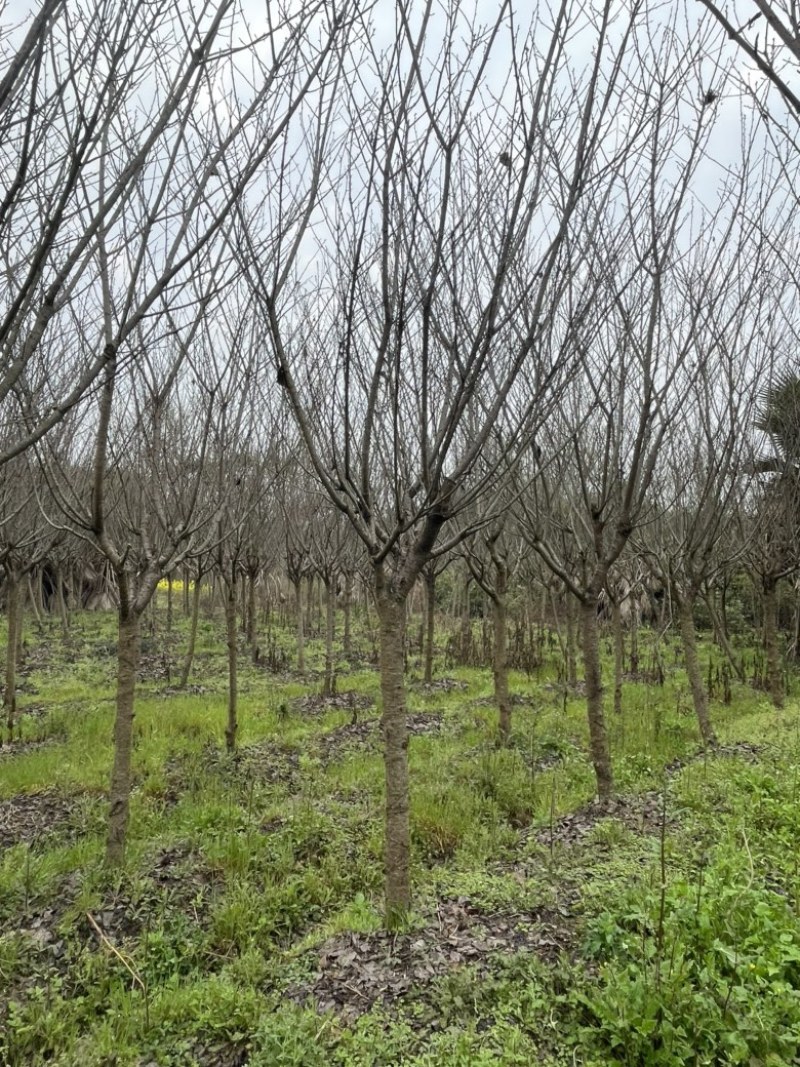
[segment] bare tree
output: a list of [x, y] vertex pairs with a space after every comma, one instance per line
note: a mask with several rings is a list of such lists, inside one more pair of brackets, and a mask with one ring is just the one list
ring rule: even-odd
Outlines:
[[302, 599], [303, 582], [313, 575], [313, 565], [310, 554], [313, 519], [313, 494], [307, 479], [296, 461], [285, 464], [277, 489], [282, 518], [286, 573], [293, 590], [297, 652], [297, 670], [301, 675], [306, 671], [305, 652], [305, 624]]
[[259, 449], [257, 424], [266, 422], [265, 411], [258, 412], [250, 396], [251, 383], [261, 372], [257, 359], [257, 351], [246, 331], [250, 322], [242, 310], [226, 304], [224, 318], [217, 315], [216, 330], [205, 324], [202, 360], [194, 361], [199, 385], [207, 395], [203, 406], [214, 413], [209, 425], [208, 456], [205, 476], [216, 485], [216, 498], [219, 502], [214, 521], [214, 548], [212, 557], [223, 586], [228, 672], [228, 700], [225, 736], [227, 752], [235, 751], [238, 731], [238, 609], [240, 584], [244, 573], [249, 530], [247, 523], [265, 490], [268, 455]]
[[[295, 214], [294, 273], [270, 267], [272, 249], [258, 240], [264, 223], [254, 217], [243, 239], [249, 281], [259, 297], [275, 354], [277, 379], [295, 416], [317, 476], [335, 505], [347, 515], [369, 552], [379, 621], [386, 790], [386, 917], [393, 925], [410, 903], [409, 789], [403, 656], [407, 597], [438, 544], [442, 529], [472, 501], [492, 489], [495, 471], [478, 461], [491, 434], [499, 429], [510, 448], [518, 441], [522, 426], [537, 422], [568, 370], [569, 355], [550, 339], [555, 317], [592, 237], [577, 224], [583, 195], [608, 196], [607, 179], [638, 134], [646, 109], [628, 75], [622, 78], [623, 59], [644, 8], [638, 3], [616, 24], [611, 3], [600, 4], [591, 16], [580, 5], [564, 0], [520, 27], [510, 5], [502, 3], [486, 25], [465, 1], [448, 7], [443, 28], [431, 33], [434, 4], [398, 3], [396, 37], [384, 54], [369, 48], [356, 61], [346, 115], [323, 130], [325, 111], [307, 137], [313, 148], [304, 182], [286, 189], [284, 212]], [[584, 69], [570, 60], [573, 35], [581, 32], [593, 45]], [[514, 384], [523, 366], [535, 388], [522, 405], [514, 401]], [[341, 132], [339, 152], [329, 159], [324, 149]], [[629, 121], [619, 126], [619, 107]]]
[[498, 725], [500, 741], [506, 745], [510, 738], [512, 722], [512, 703], [509, 688], [508, 663], [508, 635], [507, 602], [510, 582], [519, 558], [519, 545], [507, 533], [508, 517], [503, 515], [488, 530], [465, 543], [464, 552], [470, 572], [491, 603], [494, 638], [492, 665], [494, 696], [498, 711]]
[[94, 423], [92, 408], [86, 410], [87, 423], [75, 437], [76, 446], [58, 453], [48, 444], [44, 461], [50, 492], [62, 516], [50, 515], [52, 526], [73, 531], [95, 546], [113, 571], [118, 593], [118, 664], [113, 766], [111, 773], [109, 827], [105, 859], [114, 866], [123, 860], [129, 818], [135, 686], [140, 653], [141, 621], [160, 580], [205, 543], [207, 551], [214, 534], [212, 520], [221, 502], [204, 491], [208, 433], [214, 406], [197, 381], [189, 353], [196, 334], [192, 330], [188, 336], [173, 338], [170, 345], [159, 348], [143, 336], [135, 375], [117, 367], [116, 359], [107, 362]]
[[[290, 11], [271, 4], [265, 29], [251, 30], [239, 0], [223, 0], [197, 8], [174, 0], [83, 5], [46, 0], [16, 50], [8, 37], [0, 37], [0, 48], [9, 65], [0, 83], [0, 169], [9, 180], [0, 199], [0, 262], [4, 280], [0, 302], [0, 465], [39, 440], [63, 418], [112, 362], [119, 366], [140, 323], [168, 296], [175, 316], [196, 287], [217, 291], [232, 280], [218, 254], [226, 222], [251, 184], [269, 182], [269, 158], [285, 144], [300, 102], [337, 59], [335, 44], [347, 30], [347, 4], [335, 10], [322, 0], [307, 0]], [[101, 343], [77, 347], [69, 343], [73, 321], [102, 323], [102, 258], [108, 258], [126, 290]]]
[[[703, 743], [712, 747], [717, 741], [709, 714], [708, 699], [698, 656], [695, 623], [695, 603], [721, 570], [741, 563], [747, 548], [747, 537], [724, 538], [726, 525], [733, 525], [737, 508], [750, 489], [753, 472], [748, 470], [756, 409], [757, 383], [765, 368], [764, 329], [771, 307], [763, 277], [756, 267], [759, 258], [742, 248], [733, 258], [733, 270], [716, 275], [724, 298], [721, 302], [708, 301], [709, 317], [696, 339], [703, 355], [691, 393], [675, 416], [653, 484], [653, 502], [660, 515], [634, 538], [669, 591], [679, 622], [687, 674]], [[736, 261], [749, 265], [737, 284], [736, 274], [742, 272]]]
[[5, 673], [2, 703], [8, 744], [12, 744], [17, 718], [17, 672], [21, 650], [25, 597], [24, 581], [47, 557], [56, 539], [52, 531], [42, 525], [36, 498], [36, 488], [33, 482], [36, 472], [32, 472], [25, 457], [20, 457], [7, 467], [0, 482], [0, 566], [4, 580], [1, 588], [4, 595], [7, 620], [7, 640], [5, 658]]
[[[591, 314], [572, 330], [572, 342], [580, 352], [584, 367], [560, 412], [537, 441], [544, 454], [533, 466], [531, 492], [520, 494], [521, 510], [530, 543], [579, 600], [591, 751], [599, 796], [605, 800], [613, 792], [613, 775], [606, 729], [598, 632], [598, 603], [633, 533], [645, 515], [654, 474], [673, 419], [687, 397], [699, 363], [715, 350], [713, 336], [706, 351], [698, 354], [698, 339], [715, 298], [703, 280], [735, 270], [736, 256], [731, 254], [731, 232], [744, 187], [739, 183], [734, 197], [723, 195], [726, 210], [711, 209], [702, 226], [693, 225], [693, 182], [710, 126], [703, 105], [695, 105], [692, 125], [683, 123], [686, 105], [682, 96], [683, 64], [693, 60], [687, 53], [676, 63], [656, 52], [649, 57], [661, 72], [655, 121], [648, 126], [649, 149], [620, 166], [618, 180], [627, 210], [620, 220], [616, 203], [605, 224], [598, 225], [594, 268], [605, 278]], [[681, 169], [665, 180], [664, 171], [668, 158]], [[565, 539], [573, 546], [566, 558], [561, 554]]]
[[344, 557], [348, 547], [346, 520], [339, 510], [331, 507], [329, 500], [325, 497], [321, 507], [316, 509], [316, 516], [310, 528], [309, 556], [314, 573], [319, 577], [325, 591], [325, 663], [321, 695], [326, 698], [335, 693], [335, 656], [336, 608], [339, 585], [343, 572]]

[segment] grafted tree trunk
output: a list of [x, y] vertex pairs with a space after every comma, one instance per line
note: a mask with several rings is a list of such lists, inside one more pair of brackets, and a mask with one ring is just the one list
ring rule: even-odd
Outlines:
[[693, 609], [696, 594], [690, 592], [673, 592], [673, 601], [678, 605], [685, 664], [694, 706], [704, 747], [716, 747], [717, 739], [710, 719], [707, 693], [704, 684], [698, 654]]
[[429, 686], [432, 682], [432, 678], [434, 651], [435, 608], [435, 596], [436, 576], [435, 571], [431, 565], [424, 571], [425, 601], [426, 612], [425, 621], [424, 667], [424, 682]]
[[385, 818], [385, 913], [387, 927], [392, 928], [402, 922], [410, 906], [410, 834], [409, 801], [408, 736], [406, 716], [406, 699], [403, 669], [406, 619], [406, 604], [381, 587], [378, 581], [376, 591], [376, 603], [379, 623], [382, 708], [382, 729], [384, 750], [386, 799]]
[[609, 799], [613, 791], [613, 778], [610, 752], [605, 724], [597, 615], [597, 595], [590, 593], [582, 603], [580, 611], [582, 624], [582, 646], [586, 692], [588, 721], [590, 737], [590, 753], [596, 777], [598, 795], [603, 800]]
[[225, 732], [226, 750], [230, 753], [235, 752], [238, 725], [237, 624], [237, 583], [235, 566], [225, 581], [226, 589], [225, 612], [228, 661], [228, 692], [227, 723]]
[[193, 588], [189, 639], [179, 684], [180, 688], [185, 688], [192, 668], [195, 650], [198, 625], [201, 589], [201, 579], [198, 573]]
[[10, 567], [6, 569], [7, 611], [7, 640], [3, 707], [8, 743], [12, 744], [17, 711], [16, 686], [19, 640], [21, 629], [22, 606], [20, 592], [20, 575]]
[[326, 594], [326, 624], [325, 669], [322, 693], [322, 697], [329, 697], [333, 694], [334, 682], [334, 649], [335, 627], [335, 580], [330, 576], [323, 580]]
[[778, 611], [777, 594], [778, 580], [770, 576], [762, 577], [763, 621], [763, 631], [767, 670], [767, 683], [773, 705], [777, 708], [783, 708], [784, 698], [780, 651], [778, 643], [777, 616]]
[[123, 861], [129, 821], [133, 735], [135, 686], [140, 653], [140, 614], [121, 605], [119, 613], [116, 711], [114, 729], [114, 753], [110, 789], [110, 803], [105, 862], [111, 866], [119, 866]]

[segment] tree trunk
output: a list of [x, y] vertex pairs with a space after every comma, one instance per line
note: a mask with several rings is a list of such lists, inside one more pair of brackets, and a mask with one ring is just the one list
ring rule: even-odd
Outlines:
[[696, 632], [693, 613], [694, 594], [673, 594], [673, 600], [678, 606], [686, 670], [690, 686], [694, 706], [704, 747], [716, 747], [717, 741], [709, 715], [708, 698], [704, 684], [697, 651]]
[[26, 590], [20, 578], [18, 588], [18, 603], [17, 612], [16, 637], [16, 664], [18, 669], [23, 660], [23, 626], [25, 610], [27, 599]]
[[108, 866], [119, 866], [123, 862], [128, 828], [130, 803], [135, 685], [140, 653], [140, 615], [121, 608], [119, 614], [118, 637], [118, 661], [116, 707], [114, 730], [114, 753], [111, 777], [107, 844], [105, 859]]
[[460, 642], [461, 648], [461, 659], [463, 664], [469, 663], [471, 658], [472, 644], [472, 623], [470, 605], [470, 597], [471, 575], [467, 572], [464, 583], [462, 608]]
[[225, 732], [226, 750], [230, 753], [235, 752], [238, 727], [237, 713], [238, 701], [237, 655], [237, 586], [235, 568], [226, 583], [225, 617], [228, 659], [228, 675], [229, 679], [228, 690], [227, 724]]
[[27, 584], [28, 596], [36, 623], [40, 633], [43, 626], [42, 616], [44, 611], [42, 592], [42, 579], [40, 571], [36, 577], [36, 583], [35, 588], [33, 577], [29, 572], [27, 576]]
[[763, 603], [763, 631], [766, 656], [768, 688], [773, 705], [777, 708], [782, 708], [784, 701], [783, 685], [780, 652], [778, 643], [777, 622], [777, 580], [766, 576], [762, 581]]
[[793, 612], [792, 627], [792, 633], [791, 652], [792, 658], [796, 663], [800, 658], [800, 600], [797, 595], [798, 591], [795, 584], [795, 603]]
[[16, 696], [16, 677], [19, 645], [18, 634], [21, 627], [21, 605], [19, 576], [12, 571], [6, 570], [7, 606], [7, 641], [3, 706], [8, 743], [13, 743], [13, 735], [16, 718], [17, 705]]
[[179, 684], [180, 689], [186, 687], [193, 663], [198, 625], [201, 590], [201, 581], [198, 575], [193, 588], [189, 639]]
[[183, 574], [182, 593], [182, 607], [184, 617], [189, 617], [191, 608], [189, 590], [191, 582], [191, 575], [188, 568], [184, 568]]
[[406, 605], [385, 591], [377, 590], [376, 594], [380, 639], [380, 664], [386, 797], [385, 820], [385, 913], [387, 927], [394, 928], [402, 922], [410, 906], [410, 841], [408, 739], [405, 687], [403, 669], [406, 619]]
[[306, 632], [310, 634], [314, 633], [314, 594], [315, 578], [313, 574], [310, 574], [307, 579], [306, 598]]
[[248, 646], [252, 648], [255, 644], [256, 618], [256, 587], [257, 575], [251, 571], [247, 577], [246, 631], [246, 639]]
[[727, 580], [724, 580], [720, 587], [720, 601], [719, 624], [720, 635], [727, 641], [729, 637], [729, 630], [727, 616]]
[[727, 630], [715, 608], [713, 590], [703, 597], [717, 637], [717, 642], [723, 651], [739, 681], [745, 683], [745, 675], [741, 661], [736, 659], [735, 653], [728, 637]]
[[624, 664], [624, 635], [622, 621], [621, 607], [617, 599], [612, 605], [612, 623], [614, 643], [614, 699], [613, 703], [614, 713], [617, 717], [621, 718], [623, 710], [622, 699]]
[[424, 663], [424, 682], [429, 686], [432, 682], [432, 678], [434, 651], [435, 605], [435, 595], [436, 575], [434, 571], [430, 568], [425, 571], [424, 577], [426, 614], [425, 625]]
[[64, 578], [63, 573], [60, 568], [56, 570], [56, 593], [60, 617], [62, 626], [62, 630], [65, 635], [69, 632], [70, 626], [69, 614], [67, 604], [67, 596], [65, 592]]
[[590, 594], [581, 605], [582, 633], [582, 646], [586, 692], [588, 721], [590, 737], [590, 754], [595, 771], [598, 794], [601, 800], [609, 799], [613, 790], [613, 779], [611, 759], [605, 725], [597, 614], [597, 597]]
[[639, 652], [638, 637], [640, 621], [639, 616], [639, 607], [637, 602], [637, 598], [632, 592], [631, 597], [630, 630], [630, 671], [633, 678], [637, 677], [639, 670]]
[[174, 607], [173, 598], [173, 579], [171, 574], [167, 576], [167, 603], [166, 626], [167, 633], [171, 633], [173, 626], [173, 611]]
[[576, 601], [570, 590], [566, 588], [565, 607], [566, 631], [566, 652], [567, 684], [574, 689], [577, 685], [576, 625]]
[[333, 695], [334, 685], [334, 649], [335, 627], [335, 581], [329, 578], [324, 581], [326, 596], [326, 622], [325, 669], [322, 696], [327, 698]]
[[305, 671], [304, 640], [304, 625], [302, 599], [301, 579], [298, 575], [297, 580], [291, 579], [294, 590], [295, 598], [296, 631], [297, 649], [297, 669], [302, 675]]
[[344, 576], [343, 625], [343, 650], [346, 657], [350, 657], [352, 650], [351, 625], [352, 598], [353, 586], [353, 575], [347, 571]]
[[511, 733], [512, 712], [509, 690], [507, 652], [506, 597], [507, 587], [507, 576], [505, 568], [495, 565], [495, 591], [492, 600], [494, 629], [493, 672], [495, 698], [498, 710], [499, 737], [502, 744], [507, 744]]

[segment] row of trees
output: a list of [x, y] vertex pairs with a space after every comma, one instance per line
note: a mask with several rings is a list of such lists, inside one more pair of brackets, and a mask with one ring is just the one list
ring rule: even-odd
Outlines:
[[[74, 436], [65, 441], [68, 462], [49, 438], [48, 450], [7, 467], [0, 534], [8, 628], [5, 710], [8, 736], [14, 736], [16, 667], [26, 576], [48, 582], [50, 606], [79, 602], [82, 581], [95, 593], [98, 574], [107, 574], [119, 613], [119, 661], [112, 816], [107, 859], [118, 863], [124, 852], [131, 782], [132, 726], [142, 623], [160, 580], [179, 576], [192, 596], [192, 625], [180, 685], [189, 680], [202, 584], [216, 581], [224, 603], [229, 657], [227, 748], [234, 750], [238, 726], [236, 686], [240, 627], [256, 658], [261, 639], [255, 602], [267, 599], [275, 606], [290, 591], [297, 636], [297, 667], [302, 673], [308, 609], [302, 604], [315, 579], [324, 588], [326, 655], [322, 694], [334, 689], [336, 612], [342, 607], [344, 653], [351, 651], [350, 616], [356, 590], [374, 585], [374, 561], [346, 519], [320, 492], [312, 472], [304, 468], [279, 409], [268, 428], [248, 421], [251, 405], [229, 399], [205, 409], [186, 383], [161, 410], [159, 428], [152, 425], [152, 401], [130, 404], [118, 421], [89, 420], [108, 445], [103, 466], [97, 466], [96, 440], [88, 433], [85, 460], [76, 459]], [[495, 691], [501, 740], [508, 741], [512, 727], [507, 644], [509, 605], [523, 595], [533, 602], [527, 613], [554, 627], [564, 642], [564, 682], [576, 684], [576, 650], [582, 655], [597, 791], [607, 797], [614, 787], [611, 760], [605, 733], [606, 706], [600, 664], [600, 609], [607, 596], [619, 645], [615, 668], [615, 710], [621, 711], [623, 621], [631, 628], [631, 669], [635, 671], [637, 621], [660, 600], [659, 624], [679, 624], [693, 701], [703, 742], [716, 743], [695, 638], [696, 601], [701, 598], [734, 672], [742, 674], [740, 655], [731, 646], [725, 596], [734, 576], [747, 572], [761, 595], [769, 685], [775, 703], [782, 700], [783, 674], [776, 623], [778, 583], [800, 568], [800, 503], [789, 455], [779, 451], [767, 459], [756, 449], [758, 426], [770, 427], [775, 445], [790, 448], [794, 422], [784, 434], [780, 423], [797, 391], [796, 378], [761, 398], [750, 387], [734, 394], [739, 402], [697, 410], [707, 398], [704, 383], [694, 385], [667, 430], [622, 551], [609, 563], [598, 595], [591, 599], [591, 575], [598, 564], [596, 500], [580, 488], [585, 465], [602, 459], [568, 438], [546, 465], [542, 446], [528, 441], [514, 463], [497, 465], [492, 509], [474, 503], [454, 510], [449, 540], [433, 548], [409, 594], [426, 603], [424, 678], [431, 680], [437, 580], [446, 568], [458, 563], [462, 582], [475, 582], [491, 605]], [[398, 654], [404, 671], [408, 646], [408, 598], [403, 602]], [[616, 465], [607, 472], [612, 506], [624, 486]], [[469, 594], [461, 607], [471, 639]], [[109, 387], [101, 399], [102, 413], [113, 394]], [[576, 641], [576, 614], [584, 621]]]
[[[281, 515], [288, 574], [297, 596], [310, 558], [334, 605], [334, 550], [359, 540], [378, 614], [386, 776], [386, 912], [392, 924], [410, 901], [409, 794], [404, 667], [408, 599], [423, 574], [432, 592], [438, 561], [459, 549], [496, 610], [496, 678], [503, 734], [511, 728], [504, 668], [503, 611], [519, 542], [562, 584], [579, 617], [593, 761], [601, 797], [613, 790], [598, 645], [597, 604], [604, 592], [622, 605], [620, 563], [635, 555], [668, 587], [678, 610], [702, 737], [714, 742], [694, 655], [693, 602], [716, 572], [758, 558], [766, 603], [795, 564], [795, 457], [774, 422], [779, 375], [793, 357], [797, 334], [794, 213], [785, 153], [766, 153], [757, 114], [742, 113], [742, 158], [714, 168], [709, 150], [717, 119], [730, 124], [732, 77], [713, 21], [688, 26], [659, 5], [559, 2], [524, 17], [506, 0], [488, 22], [465, 2], [396, 4], [394, 33], [382, 40], [379, 8], [309, 2], [251, 27], [233, 0], [190, 14], [172, 0], [109, 3], [91, 14], [48, 0], [16, 48], [0, 89], [0, 153], [12, 180], [0, 209], [0, 240], [8, 286], [3, 298], [0, 457], [4, 472], [1, 529], [10, 606], [21, 575], [65, 536], [82, 537], [111, 569], [119, 595], [119, 666], [108, 861], [121, 862], [128, 818], [134, 690], [142, 618], [160, 579], [183, 565], [215, 570], [226, 586], [230, 684], [228, 746], [236, 741], [236, 609], [239, 581], [263, 568], [262, 531]], [[326, 524], [305, 521], [310, 478], [340, 516]], [[764, 468], [759, 428], [782, 447]]]

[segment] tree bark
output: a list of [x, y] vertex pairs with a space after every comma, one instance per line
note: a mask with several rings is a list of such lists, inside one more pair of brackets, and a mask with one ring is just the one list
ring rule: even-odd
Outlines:
[[435, 596], [436, 574], [432, 568], [427, 568], [424, 575], [426, 616], [425, 623], [424, 670], [424, 682], [429, 686], [432, 682], [432, 678], [434, 651], [435, 608]]
[[[173, 626], [173, 612], [174, 608], [173, 595], [173, 578], [171, 574], [167, 576], [167, 602], [166, 625], [166, 632], [171, 634]], [[155, 596], [154, 601], [155, 604]]]
[[767, 682], [770, 695], [774, 707], [782, 709], [784, 702], [783, 684], [780, 652], [778, 643], [777, 620], [777, 580], [769, 576], [762, 578], [763, 619], [763, 629], [767, 671]]
[[201, 589], [201, 581], [198, 575], [193, 588], [189, 639], [179, 684], [179, 688], [185, 688], [192, 668], [195, 650], [198, 625]]
[[140, 614], [121, 608], [119, 614], [118, 637], [118, 664], [115, 723], [114, 728], [114, 754], [111, 777], [108, 834], [105, 859], [108, 866], [119, 866], [123, 863], [129, 820], [131, 781], [135, 685], [140, 653]]
[[405, 687], [403, 669], [406, 619], [406, 604], [387, 591], [378, 589], [376, 593], [380, 640], [380, 665], [382, 704], [382, 729], [384, 749], [386, 799], [385, 816], [385, 914], [387, 927], [395, 928], [402, 922], [410, 906], [410, 838], [408, 740]]
[[227, 724], [225, 732], [226, 750], [230, 753], [235, 752], [238, 727], [237, 711], [238, 707], [237, 646], [237, 585], [235, 567], [232, 573], [226, 580], [226, 593], [225, 608], [226, 630], [228, 661], [228, 693]]
[[582, 646], [590, 739], [590, 754], [596, 776], [597, 790], [601, 800], [609, 799], [613, 791], [613, 778], [610, 752], [605, 725], [597, 616], [597, 596], [589, 595], [581, 604], [582, 636]]
[[682, 593], [678, 595], [673, 592], [673, 599], [678, 605], [685, 664], [702, 740], [705, 747], [716, 747], [717, 739], [710, 719], [707, 693], [704, 684], [699, 662], [693, 611], [695, 595]]
[[11, 568], [6, 570], [7, 604], [7, 641], [3, 706], [8, 743], [13, 743], [13, 735], [16, 718], [17, 705], [16, 696], [16, 679], [19, 641], [18, 634], [21, 628], [21, 613], [20, 578]]

